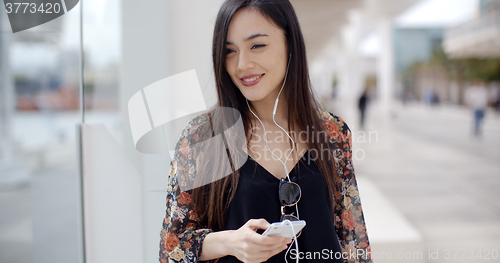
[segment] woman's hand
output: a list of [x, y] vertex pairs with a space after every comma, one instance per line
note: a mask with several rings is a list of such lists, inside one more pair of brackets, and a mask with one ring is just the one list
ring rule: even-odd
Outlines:
[[264, 236], [255, 232], [260, 229], [266, 230], [271, 224], [264, 219], [250, 219], [241, 227], [237, 230], [231, 231], [231, 233], [228, 237], [229, 244], [231, 244], [229, 253], [237, 258], [241, 261], [246, 263], [263, 262], [287, 248], [287, 244], [291, 243], [292, 239], [275, 236]]

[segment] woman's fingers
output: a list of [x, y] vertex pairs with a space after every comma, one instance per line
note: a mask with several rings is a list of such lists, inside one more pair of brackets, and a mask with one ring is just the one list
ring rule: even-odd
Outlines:
[[235, 237], [233, 245], [235, 246], [234, 255], [240, 260], [246, 262], [263, 262], [287, 248], [287, 244], [291, 243], [291, 239], [277, 236], [263, 236], [260, 234], [256, 233], [257, 229], [267, 229], [271, 224], [264, 219], [250, 219], [239, 229], [234, 232]]
[[[256, 233], [255, 234], [257, 235], [250, 235], [254, 238], [254, 242], [264, 245], [270, 245], [280, 243], [287, 244], [291, 243], [292, 239], [278, 236], [264, 236], [260, 234]], [[261, 229], [265, 230], [272, 224], [268, 223], [265, 219], [250, 219], [245, 225], [249, 226], [252, 230], [256, 231], [256, 229]]]

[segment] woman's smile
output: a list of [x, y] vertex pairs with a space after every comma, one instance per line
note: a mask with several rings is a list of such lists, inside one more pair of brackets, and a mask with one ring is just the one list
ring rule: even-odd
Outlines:
[[242, 84], [246, 86], [253, 86], [259, 83], [264, 76], [266, 74], [253, 74], [251, 75], [247, 75], [241, 78]]

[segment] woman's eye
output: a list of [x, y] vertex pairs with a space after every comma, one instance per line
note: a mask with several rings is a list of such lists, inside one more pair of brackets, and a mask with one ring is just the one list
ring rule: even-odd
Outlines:
[[235, 52], [235, 50], [231, 49], [226, 49], [226, 54], [229, 54]]
[[252, 46], [252, 49], [264, 47], [267, 45], [264, 44], [256, 44]]

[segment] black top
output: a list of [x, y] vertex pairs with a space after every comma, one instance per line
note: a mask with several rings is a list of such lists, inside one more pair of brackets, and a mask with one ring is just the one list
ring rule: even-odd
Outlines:
[[[289, 175], [290, 179], [300, 185], [302, 193], [298, 206], [300, 219], [306, 221], [306, 225], [297, 239], [301, 256], [299, 262], [315, 262], [323, 259], [332, 262], [344, 262], [340, 259], [333, 260], [335, 253], [341, 251], [335, 230], [326, 183], [308, 150], [291, 171]], [[240, 177], [237, 189], [226, 215], [225, 230], [237, 230], [250, 219], [265, 218], [269, 223], [280, 222], [281, 208], [278, 196], [279, 179], [275, 177], [250, 157], [240, 169]], [[286, 249], [271, 258], [266, 262], [285, 262]], [[293, 263], [298, 255], [295, 249], [295, 242], [288, 253], [287, 258], [288, 262]], [[228, 256], [220, 258], [219, 262], [240, 262], [236, 257]], [[295, 211], [295, 206], [286, 208], [286, 213], [290, 214]]]

